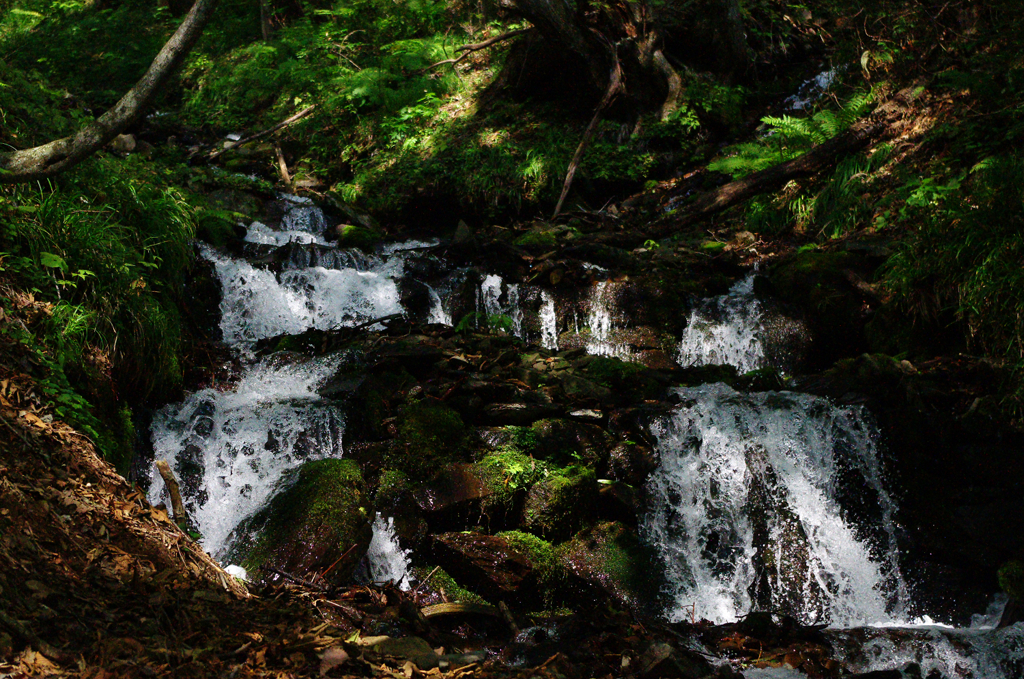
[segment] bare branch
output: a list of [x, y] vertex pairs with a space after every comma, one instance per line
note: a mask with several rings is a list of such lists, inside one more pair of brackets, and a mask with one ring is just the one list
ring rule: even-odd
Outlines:
[[85, 125], [72, 136], [53, 141], [33, 148], [0, 154], [0, 183], [14, 183], [51, 177], [72, 167], [96, 152], [138, 119], [198, 39], [216, 7], [217, 0], [196, 0], [180, 26], [159, 52], [144, 75], [115, 105], [96, 120]]
[[265, 137], [306, 117], [316, 109], [316, 105], [311, 105], [288, 118], [273, 126], [262, 131], [230, 143], [226, 145], [221, 149], [211, 154], [207, 157], [207, 161], [213, 161], [227, 151], [238, 147], [246, 143]]
[[531, 27], [520, 29], [502, 34], [478, 43], [470, 44], [459, 47], [456, 51], [462, 53], [459, 57], [438, 62], [418, 71], [419, 74], [442, 65], [449, 64], [455, 65], [474, 52], [482, 50], [495, 44], [529, 32], [534, 29]]

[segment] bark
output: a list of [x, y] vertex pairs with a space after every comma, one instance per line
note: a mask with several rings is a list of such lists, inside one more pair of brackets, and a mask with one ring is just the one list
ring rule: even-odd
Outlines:
[[586, 65], [587, 71], [586, 76], [592, 86], [603, 90], [605, 70], [603, 66], [604, 50], [600, 44], [590, 39], [579, 15], [571, 11], [570, 3], [565, 0], [513, 0], [509, 5], [531, 22], [542, 36], [553, 44], [561, 45], [565, 49], [580, 58]]
[[54, 176], [76, 165], [104, 146], [139, 118], [198, 39], [214, 11], [217, 0], [197, 0], [177, 30], [159, 52], [144, 75], [115, 105], [96, 120], [85, 125], [72, 136], [53, 141], [33, 148], [0, 154], [0, 183], [13, 183], [36, 180]]

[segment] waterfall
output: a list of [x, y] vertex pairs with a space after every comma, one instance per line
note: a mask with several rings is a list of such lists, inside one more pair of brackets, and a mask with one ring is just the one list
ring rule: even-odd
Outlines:
[[394, 519], [390, 517], [386, 519], [378, 512], [373, 525], [373, 533], [366, 557], [368, 572], [365, 577], [368, 582], [380, 584], [392, 582], [405, 592], [411, 588], [411, 574], [410, 551], [400, 548], [394, 527]]
[[550, 292], [544, 290], [541, 294], [542, 302], [540, 310], [541, 332], [541, 343], [543, 347], [554, 350], [558, 350], [558, 322], [554, 299]]
[[628, 346], [615, 342], [613, 338], [616, 322], [616, 313], [613, 294], [614, 288], [612, 281], [598, 281], [592, 288], [586, 301], [587, 313], [587, 326], [589, 330], [589, 334], [586, 344], [587, 353], [598, 355], [617, 357], [627, 361], [632, 359], [632, 352]]
[[[355, 324], [403, 311], [397, 281], [405, 275], [405, 264], [412, 251], [437, 244], [418, 240], [389, 245], [376, 257], [328, 245], [321, 236], [327, 226], [322, 212], [305, 199], [286, 197], [281, 225], [276, 230], [256, 221], [247, 229], [246, 241], [279, 247], [274, 256], [284, 264], [279, 275], [201, 244], [200, 254], [212, 262], [222, 287], [221, 328], [225, 342], [235, 347], [244, 365], [238, 381], [230, 390], [205, 389], [189, 395], [183, 402], [166, 406], [155, 415], [151, 431], [156, 458], [168, 460], [179, 478], [186, 510], [202, 535], [201, 545], [216, 558], [226, 554], [230, 535], [240, 522], [269, 502], [286, 472], [309, 460], [343, 455], [344, 413], [338, 404], [320, 398], [316, 391], [347, 359], [339, 354], [307, 360], [283, 352], [256, 361], [246, 354], [251, 343], [262, 338]], [[427, 285], [431, 320], [448, 322], [437, 293]], [[161, 502], [166, 492], [159, 475], [152, 474], [150, 501]], [[394, 536], [388, 525], [380, 529], [382, 541]], [[387, 553], [384, 543], [378, 543], [378, 551]]]
[[735, 284], [726, 295], [705, 300], [692, 310], [678, 348], [677, 362], [684, 366], [719, 364], [735, 366], [742, 373], [765, 366], [765, 352], [762, 337], [762, 307], [754, 295], [754, 273]]
[[667, 616], [676, 621], [695, 616], [722, 623], [758, 609], [786, 613], [806, 622], [846, 626], [906, 619], [909, 595], [898, 566], [894, 504], [884, 487], [873, 425], [862, 409], [837, 407], [816, 396], [783, 392], [741, 394], [722, 384], [676, 390], [683, 401], [673, 414], [653, 424], [661, 464], [648, 480], [649, 510], [642, 523], [646, 539], [659, 550], [666, 573]]
[[[342, 454], [343, 414], [337, 406], [319, 399], [315, 389], [342, 364], [343, 356], [337, 355], [306, 361], [294, 361], [292, 357], [279, 355], [251, 364], [235, 387], [228, 391], [204, 389], [188, 396], [183, 402], [166, 406], [155, 414], [152, 426], [153, 443], [157, 459], [168, 459], [179, 480], [186, 510], [201, 532], [203, 548], [216, 557], [224, 554], [230, 533], [241, 520], [267, 503], [285, 472], [308, 460], [338, 456]], [[148, 498], [154, 503], [164, 500], [165, 489], [159, 475], [154, 475]]]

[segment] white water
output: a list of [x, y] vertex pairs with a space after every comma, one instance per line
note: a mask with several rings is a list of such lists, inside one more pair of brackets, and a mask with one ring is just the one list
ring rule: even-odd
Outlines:
[[683, 367], [715, 364], [735, 366], [742, 373], [765, 366], [765, 348], [763, 340], [763, 311], [761, 305], [754, 296], [754, 273], [735, 284], [726, 295], [705, 300], [692, 310], [678, 348], [677, 361]]
[[[233, 529], [270, 499], [286, 472], [309, 460], [343, 455], [344, 414], [336, 404], [320, 399], [316, 390], [345, 360], [340, 354], [306, 361], [284, 353], [257, 361], [245, 358], [250, 343], [261, 338], [359, 323], [403, 311], [396, 281], [402, 277], [409, 250], [435, 245], [421, 240], [387, 246], [380, 256], [368, 256], [326, 245], [321, 235], [327, 226], [322, 213], [307, 201], [291, 197], [279, 230], [255, 222], [248, 230], [247, 241], [289, 247], [285, 270], [279, 275], [202, 245], [201, 254], [212, 262], [222, 285], [221, 328], [225, 342], [236, 346], [245, 363], [239, 382], [229, 391], [202, 390], [156, 413], [151, 429], [156, 458], [169, 460], [180, 481], [187, 511], [202, 535], [202, 546], [217, 558], [226, 554]], [[431, 300], [430, 319], [447, 322], [439, 296], [428, 285]], [[154, 474], [149, 499], [159, 503], [165, 493], [161, 478]], [[336, 267], [304, 266], [315, 261]]]
[[541, 332], [541, 345], [547, 349], [558, 350], [558, 322], [554, 299], [550, 292], [545, 290], [541, 292], [542, 304], [540, 310]]
[[788, 613], [808, 623], [821, 622], [842, 626], [898, 621], [907, 618], [908, 593], [897, 564], [893, 502], [884, 488], [873, 428], [860, 409], [836, 407], [817, 397], [787, 392], [740, 394], [721, 383], [677, 390], [683, 401], [674, 414], [655, 424], [660, 464], [648, 481], [649, 511], [643, 522], [644, 535], [659, 551], [667, 576], [668, 617], [676, 622], [694, 616], [722, 624], [757, 609]]
[[[315, 389], [342, 364], [343, 356], [336, 355], [308, 361], [289, 362], [289, 357], [275, 356], [251, 365], [233, 390], [222, 392], [206, 388], [187, 397], [182, 403], [169, 405], [157, 412], [151, 428], [156, 459], [168, 460], [180, 481], [187, 513], [196, 522], [204, 549], [216, 557], [224, 555], [232, 529], [244, 518], [262, 507], [270, 498], [284, 473], [308, 460], [342, 456], [343, 414], [336, 406], [320, 400]], [[155, 503], [164, 500], [165, 490], [161, 477], [154, 473], [148, 498]]]
[[380, 584], [391, 582], [404, 591], [411, 589], [411, 570], [410, 551], [402, 549], [395, 534], [394, 519], [390, 517], [386, 519], [378, 512], [373, 525], [373, 534], [366, 557], [369, 568], [369, 582]]
[[[478, 327], [483, 323], [494, 323], [497, 317], [506, 317], [511, 324], [510, 330], [512, 335], [523, 338], [523, 312], [521, 304], [518, 284], [506, 284], [500, 276], [489, 273], [481, 282], [478, 295], [477, 322]], [[484, 319], [480, 319], [481, 309], [481, 302]]]

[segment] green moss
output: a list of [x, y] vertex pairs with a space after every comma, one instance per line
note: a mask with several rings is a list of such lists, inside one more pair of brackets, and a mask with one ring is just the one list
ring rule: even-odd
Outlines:
[[244, 220], [245, 216], [239, 213], [222, 210], [207, 210], [198, 214], [197, 219], [196, 238], [217, 247], [222, 247], [239, 238], [239, 222]]
[[488, 502], [509, 510], [527, 489], [549, 472], [551, 465], [514, 450], [501, 450], [487, 455], [476, 464], [483, 478], [489, 485], [493, 493]]
[[429, 480], [446, 465], [460, 459], [465, 450], [467, 437], [466, 428], [459, 414], [450, 408], [425, 402], [418, 402], [407, 405], [400, 413], [397, 426], [398, 435], [386, 461], [389, 467], [407, 473], [409, 478], [421, 481]]
[[365, 250], [371, 250], [382, 241], [382, 236], [380, 232], [362, 225], [345, 224], [337, 226], [338, 242], [338, 246], [359, 248]]
[[1014, 602], [1024, 602], [1024, 562], [1017, 560], [1013, 560], [1003, 564], [998, 571], [998, 578], [1000, 587], [1009, 597]]
[[639, 540], [635, 531], [620, 523], [607, 521], [579, 534], [559, 550], [563, 562], [567, 562], [573, 571], [612, 594], [621, 601], [637, 603], [656, 600], [658, 585], [655, 581], [657, 570], [651, 566], [651, 553]]
[[378, 507], [392, 503], [411, 486], [407, 474], [401, 471], [393, 469], [386, 469], [381, 473], [376, 490], [375, 501]]
[[414, 568], [415, 576], [421, 581], [428, 575], [433, 573], [427, 586], [439, 592], [443, 591], [446, 598], [452, 603], [466, 603], [489, 604], [486, 600], [477, 594], [461, 586], [443, 569], [430, 567]]
[[550, 231], [532, 230], [519, 237], [514, 241], [515, 245], [528, 249], [547, 250], [553, 248], [557, 245], [557, 238], [554, 232]]
[[590, 468], [574, 465], [553, 472], [535, 484], [529, 494], [524, 509], [524, 527], [531, 532], [556, 541], [566, 539], [591, 521], [597, 495], [597, 481], [595, 472]]
[[304, 568], [319, 567], [324, 569], [344, 554], [355, 544], [364, 543], [364, 550], [353, 549], [346, 561], [333, 570], [339, 580], [344, 579], [361, 557], [370, 541], [372, 509], [367, 500], [362, 477], [358, 465], [350, 460], [326, 459], [306, 463], [286, 477], [283, 489], [260, 511], [242, 524], [238, 530], [239, 537], [230, 559], [239, 560], [248, 571], [255, 573], [267, 562], [287, 570], [288, 566]]
[[527, 557], [536, 573], [545, 608], [563, 604], [567, 593], [563, 591], [568, 575], [558, 556], [558, 550], [549, 542], [535, 535], [520, 531], [499, 532], [497, 536], [505, 539], [513, 549]]

